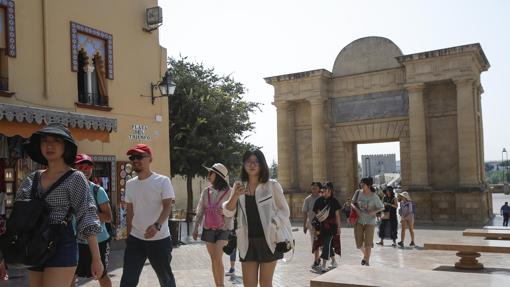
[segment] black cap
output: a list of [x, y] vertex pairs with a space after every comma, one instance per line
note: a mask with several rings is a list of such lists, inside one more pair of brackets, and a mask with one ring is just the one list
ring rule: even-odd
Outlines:
[[28, 140], [22, 145], [24, 149], [33, 161], [45, 165], [49, 164], [42, 154], [40, 148], [40, 142], [41, 136], [46, 135], [62, 138], [65, 142], [66, 147], [64, 155], [64, 160], [68, 165], [73, 166], [77, 152], [77, 145], [74, 140], [69, 130], [63, 125], [59, 123], [53, 123], [46, 126], [32, 134]]

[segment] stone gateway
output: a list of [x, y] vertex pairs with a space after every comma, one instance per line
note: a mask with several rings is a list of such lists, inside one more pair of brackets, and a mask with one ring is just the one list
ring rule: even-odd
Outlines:
[[483, 134], [480, 73], [489, 69], [490, 65], [480, 45], [472, 44], [406, 55], [391, 40], [380, 37], [368, 37], [356, 40], [341, 50], [335, 61], [332, 72], [322, 69], [265, 78], [266, 82], [275, 88], [274, 103], [277, 109], [278, 151], [279, 180], [286, 192], [291, 206], [293, 217], [300, 217], [300, 207], [312, 181], [331, 181], [335, 184], [340, 202], [352, 195], [357, 185], [357, 144], [380, 142], [398, 141], [400, 145], [402, 188], [408, 191], [417, 203], [417, 220], [422, 223], [451, 224], [484, 224], [492, 214], [491, 195], [486, 186], [484, 171]]

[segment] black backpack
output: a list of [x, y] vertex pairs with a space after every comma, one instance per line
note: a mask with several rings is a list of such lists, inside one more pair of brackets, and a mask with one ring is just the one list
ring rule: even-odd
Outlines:
[[[111, 240], [115, 238], [115, 227], [113, 223], [109, 222], [105, 222], [105, 226], [107, 231], [110, 236], [109, 240]], [[98, 211], [100, 211], [99, 202], [98, 204], [97, 196], [100, 186], [94, 183], [93, 184], [93, 188], [94, 198]], [[110, 201], [109, 204], [113, 214], [113, 210]]]
[[56, 246], [62, 234], [68, 226], [70, 220], [71, 210], [69, 210], [65, 219], [59, 224], [50, 224], [50, 220], [49, 216], [50, 210], [49, 206], [45, 198], [76, 170], [70, 170], [59, 178], [44, 194], [40, 195], [37, 191], [41, 172], [37, 171], [34, 176], [31, 189], [31, 195], [29, 200], [21, 200], [15, 201], [11, 215], [7, 221], [6, 227], [6, 231], [0, 238], [0, 246], [6, 263], [14, 265], [29, 266], [39, 266], [53, 256], [56, 250]]

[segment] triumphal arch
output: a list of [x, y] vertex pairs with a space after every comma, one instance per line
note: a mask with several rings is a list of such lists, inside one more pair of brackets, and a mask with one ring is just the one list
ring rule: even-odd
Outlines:
[[322, 69], [265, 78], [266, 82], [275, 87], [274, 104], [277, 110], [278, 152], [279, 180], [287, 193], [294, 218], [299, 215], [303, 197], [308, 193], [310, 182], [330, 180], [335, 184], [340, 201], [353, 194], [358, 181], [357, 144], [381, 142], [399, 141], [400, 147], [402, 188], [408, 191], [417, 203], [417, 221], [444, 224], [473, 224], [486, 222], [490, 216], [492, 203], [484, 180], [483, 131], [481, 101], [483, 90], [480, 81], [480, 74], [488, 69], [490, 65], [480, 45], [474, 44], [404, 55], [398, 46], [388, 39], [380, 37], [368, 37], [355, 40], [340, 51], [334, 63], [332, 72]]

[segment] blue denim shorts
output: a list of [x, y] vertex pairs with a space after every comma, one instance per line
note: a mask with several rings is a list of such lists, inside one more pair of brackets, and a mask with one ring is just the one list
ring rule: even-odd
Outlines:
[[51, 267], [73, 267], [77, 266], [78, 260], [78, 247], [75, 235], [71, 225], [64, 231], [60, 240], [57, 244], [56, 249], [54, 256], [49, 259], [42, 265], [28, 268], [29, 271], [43, 272], [44, 268]]

